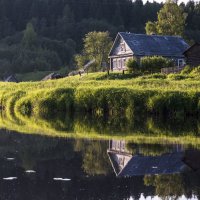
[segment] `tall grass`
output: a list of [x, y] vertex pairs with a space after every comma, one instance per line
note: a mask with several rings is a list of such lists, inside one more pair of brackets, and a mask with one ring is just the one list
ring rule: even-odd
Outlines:
[[[123, 78], [114, 80], [102, 79], [105, 77], [105, 73], [98, 73], [94, 74], [91, 74], [80, 77], [78, 76], [65, 78], [59, 80], [36, 82], [31, 82], [15, 84], [16, 83], [0, 83], [0, 105], [7, 111], [18, 112], [25, 115], [43, 115], [54, 114], [61, 111], [66, 112], [88, 112], [103, 115], [108, 113], [112, 115], [125, 115], [127, 114], [132, 115], [144, 113], [153, 113], [161, 115], [179, 116], [184, 115], [199, 115], [200, 111], [200, 81], [187, 80], [170, 80], [161, 76], [141, 77], [123, 80]], [[111, 75], [114, 77], [115, 73]]]

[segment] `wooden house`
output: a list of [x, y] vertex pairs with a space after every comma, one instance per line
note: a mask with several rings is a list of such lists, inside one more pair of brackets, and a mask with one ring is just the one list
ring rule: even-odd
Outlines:
[[109, 148], [107, 151], [107, 153], [113, 169], [117, 177], [128, 177], [148, 175], [163, 174], [169, 174], [180, 173], [188, 169], [199, 170], [200, 168], [200, 162], [195, 161], [200, 159], [200, 151], [196, 150], [190, 151], [192, 150], [184, 150], [181, 145], [172, 145], [169, 152], [164, 153], [160, 155], [153, 156], [149, 155], [143, 155], [137, 147], [134, 154], [129, 151], [126, 147], [126, 142], [122, 140], [109, 140]]
[[15, 76], [16, 75], [11, 75], [7, 77], [4, 79], [4, 82], [13, 82], [18, 83], [19, 82]]
[[200, 66], [200, 43], [196, 43], [189, 48], [183, 53], [186, 58], [186, 64], [187, 64], [194, 67], [199, 66]]
[[183, 54], [189, 47], [189, 46], [181, 37], [177, 36], [166, 36], [156, 35], [136, 34], [123, 32], [119, 32], [117, 35], [109, 54], [110, 64], [110, 69], [113, 70], [125, 70], [126, 68], [126, 61], [130, 58], [135, 58], [139, 61], [137, 62], [140, 63], [140, 59], [145, 56], [162, 56], [173, 60], [176, 66], [182, 66], [185, 62], [185, 57]]

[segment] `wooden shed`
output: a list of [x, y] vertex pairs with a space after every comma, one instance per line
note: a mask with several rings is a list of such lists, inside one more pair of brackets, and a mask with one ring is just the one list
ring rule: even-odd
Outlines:
[[15, 76], [16, 75], [11, 75], [7, 77], [4, 79], [4, 82], [13, 82], [18, 83], [19, 82]]
[[194, 67], [199, 66], [200, 66], [200, 43], [196, 43], [194, 44], [183, 53], [186, 58], [186, 64], [187, 64]]

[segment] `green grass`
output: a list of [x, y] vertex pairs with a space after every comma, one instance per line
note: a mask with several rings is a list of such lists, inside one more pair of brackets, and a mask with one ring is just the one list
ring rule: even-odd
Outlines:
[[157, 74], [142, 76], [132, 78], [130, 77], [135, 75], [126, 74], [124, 75], [117, 73], [111, 73], [108, 77], [107, 73], [92, 73], [88, 75], [69, 77], [58, 80], [53, 80], [36, 82], [8, 83], [0, 82], [0, 104], [5, 110], [10, 111], [36, 115], [50, 114], [62, 111], [65, 112], [74, 112], [78, 111], [85, 112], [90, 112], [98, 114], [110, 113], [111, 114], [132, 114], [144, 112], [149, 113], [180, 116], [184, 114], [189, 115], [198, 115], [200, 106], [200, 82], [197, 77], [193, 78], [188, 76], [183, 80], [183, 78], [173, 78], [179, 75], [168, 75], [168, 76]]
[[[168, 76], [159, 74], [140, 76], [125, 74], [113, 73], [109, 76], [103, 72], [101, 73], [96, 73], [80, 76], [69, 77], [57, 80], [53, 80], [37, 82], [7, 83], [0, 82], [0, 104], [3, 109], [0, 121], [0, 127], [24, 133], [34, 134], [42, 134], [52, 136], [77, 138], [106, 139], [123, 139], [140, 143], [177, 143], [190, 144], [200, 146], [200, 140], [198, 136], [200, 126], [196, 125], [189, 129], [185, 126], [186, 122], [179, 123], [179, 128], [172, 129], [164, 125], [157, 126], [153, 121], [149, 120], [145, 121], [145, 129], [137, 127], [137, 124], [143, 123], [144, 119], [136, 122], [130, 121], [135, 116], [147, 115], [166, 116], [174, 117], [182, 120], [185, 115], [198, 116], [200, 107], [200, 82], [196, 77], [186, 76], [185, 79], [181, 78], [173, 78], [179, 75]], [[91, 119], [89, 120], [77, 120], [72, 123], [67, 123], [70, 119], [65, 121], [57, 119], [47, 120], [45, 116], [55, 116], [59, 113], [76, 113], [74, 112], [85, 113], [92, 113], [96, 116], [98, 120]], [[100, 120], [105, 114], [111, 116], [113, 120], [109, 120], [105, 123]], [[121, 115], [125, 120], [119, 119]], [[170, 127], [174, 127], [173, 123]]]

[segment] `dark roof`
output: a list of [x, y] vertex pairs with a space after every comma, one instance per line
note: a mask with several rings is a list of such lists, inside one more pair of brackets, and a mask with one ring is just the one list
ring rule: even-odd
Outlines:
[[11, 75], [4, 79], [5, 82], [14, 82], [18, 83], [18, 81], [14, 75]]
[[165, 174], [169, 174], [178, 173], [182, 171], [184, 166], [185, 166], [184, 162], [182, 161], [183, 157], [183, 153], [170, 153], [172, 154], [167, 154], [160, 156], [139, 156], [141, 155], [133, 156], [132, 158], [124, 168], [118, 175], [118, 177], [126, 177], [142, 175], [146, 175]]
[[187, 53], [189, 50], [196, 46], [200, 46], [200, 43], [197, 42], [195, 43], [187, 49], [185, 50], [183, 54]]
[[117, 34], [119, 35], [117, 36], [121, 36], [136, 56], [149, 56], [156, 55], [160, 56], [179, 57], [183, 57], [183, 53], [189, 46], [181, 37], [177, 36], [167, 36], [155, 35], [137, 34], [121, 32]]
[[108, 155], [109, 157], [113, 168], [115, 172], [118, 177], [123, 177], [140, 176], [147, 175], [164, 174], [168, 174], [179, 173], [183, 170], [186, 165], [183, 160], [184, 156], [184, 152], [178, 152], [174, 153], [164, 154], [160, 156], [148, 156], [136, 155], [132, 156], [132, 157], [123, 169], [122, 168], [121, 170], [119, 165], [115, 160], [115, 152], [110, 152], [109, 150]]
[[47, 80], [58, 79], [64, 77], [57, 73], [50, 73], [50, 74], [46, 76], [42, 79], [43, 81]]

